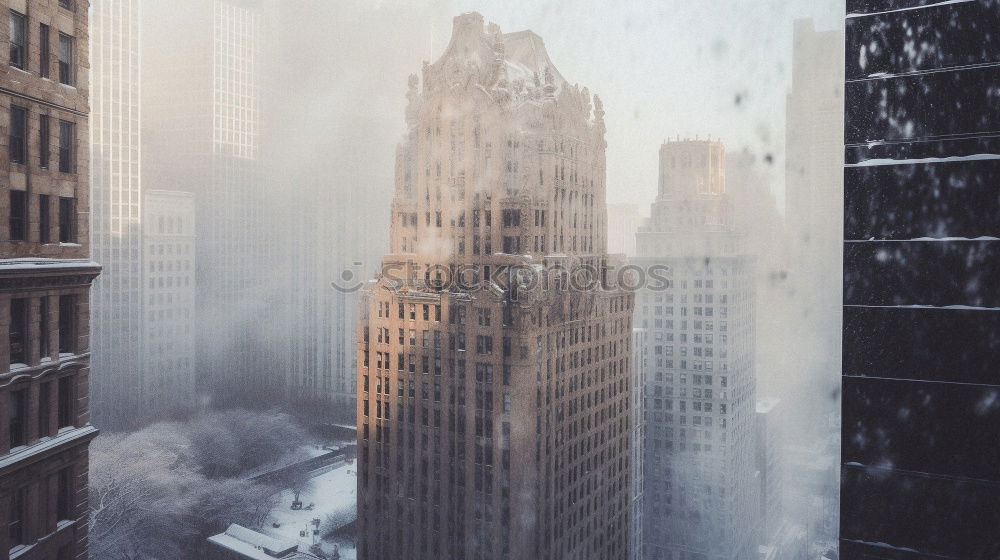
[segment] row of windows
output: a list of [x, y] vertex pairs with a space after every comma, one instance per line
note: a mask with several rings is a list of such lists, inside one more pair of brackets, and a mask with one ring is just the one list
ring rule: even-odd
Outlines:
[[[50, 323], [47, 319], [50, 315], [50, 297], [40, 297], [38, 311], [40, 317], [38, 333], [30, 332], [30, 298], [11, 298], [9, 305], [11, 319], [8, 334], [10, 364], [28, 364], [32, 362], [29, 352], [29, 342], [35, 335], [39, 339], [39, 356], [44, 357], [51, 357], [51, 348]], [[76, 295], [61, 295], [58, 299], [58, 353], [71, 353], [75, 352], [76, 324]]]
[[[28, 149], [28, 109], [17, 105], [11, 105], [10, 110], [9, 135], [8, 149], [10, 163], [27, 164], [29, 158]], [[58, 172], [71, 173], [75, 172], [74, 162], [75, 158], [75, 123], [58, 119]], [[50, 164], [51, 120], [50, 115], [43, 114], [39, 116], [38, 147], [38, 164], [40, 168], [48, 169]]]
[[[71, 243], [76, 242], [76, 199], [72, 197], [57, 197], [43, 194], [38, 196], [38, 212], [39, 234], [38, 243], [52, 243], [52, 229], [51, 216], [52, 199], [58, 198], [58, 242], [63, 243]], [[28, 241], [29, 210], [28, 192], [19, 190], [10, 190], [9, 195], [10, 204], [9, 225], [9, 240], [14, 241]]]
[[[30, 406], [31, 392], [28, 386], [10, 391], [8, 395], [8, 434], [9, 448], [13, 449], [27, 445], [42, 438], [53, 436], [52, 411], [53, 397], [56, 397], [56, 431], [74, 425], [76, 392], [75, 376], [64, 376], [56, 381], [47, 381], [37, 384], [37, 407]], [[31, 410], [35, 410], [38, 418], [33, 430], [29, 429], [29, 415]]]
[[149, 272], [153, 273], [160, 272], [174, 272], [176, 268], [178, 272], [191, 270], [191, 260], [170, 260], [164, 261], [151, 261], [149, 264]]
[[[34, 533], [49, 534], [56, 530], [59, 522], [71, 520], [73, 516], [73, 501], [74, 491], [72, 467], [67, 467], [40, 482], [37, 489], [42, 495], [29, 497], [29, 486], [24, 486], [14, 489], [9, 498], [8, 533], [8, 544], [12, 553], [36, 542], [30, 537], [32, 529], [39, 529]], [[55, 560], [71, 560], [71, 546], [67, 544], [60, 547]], [[55, 495], [54, 510], [48, 497], [54, 490]], [[36, 528], [31, 526], [34, 522], [42, 526]], [[35, 514], [30, 510], [43, 510]]]
[[[9, 41], [10, 45], [9, 64], [14, 67], [23, 70], [27, 70], [28, 59], [30, 55], [28, 51], [29, 40], [28, 33], [28, 18], [24, 14], [11, 10], [9, 17]], [[59, 33], [57, 54], [58, 62], [58, 78], [60, 83], [75, 86], [74, 37], [63, 33]], [[39, 72], [41, 77], [48, 78], [50, 73], [50, 29], [48, 25], [40, 23], [38, 28], [39, 48]], [[72, 0], [60, 0], [60, 5], [64, 7]]]
[[[664, 328], [669, 329], [673, 329], [677, 328], [681, 330], [688, 330], [688, 320], [681, 320], [678, 327], [675, 327], [675, 323], [673, 319], [664, 320], [658, 318], [653, 321], [655, 328], [660, 329]], [[710, 321], [694, 320], [691, 327], [696, 330], [706, 330], [710, 331], [714, 330], [714, 322]], [[728, 325], [727, 321], [720, 321], [719, 328], [720, 332], [728, 332]], [[649, 319], [642, 319], [642, 328], [649, 329]], [[657, 333], [657, 338], [659, 341], [659, 333]]]

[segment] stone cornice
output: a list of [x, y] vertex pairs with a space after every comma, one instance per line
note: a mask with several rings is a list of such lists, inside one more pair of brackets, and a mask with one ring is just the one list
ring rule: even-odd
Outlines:
[[101, 265], [93, 261], [70, 259], [65, 260], [45, 259], [18, 259], [16, 260], [0, 260], [0, 292], [25, 291], [46, 289], [89, 286], [93, 280], [101, 272]]
[[79, 354], [75, 354], [62, 357], [56, 361], [46, 361], [37, 365], [17, 369], [6, 373], [0, 374], [0, 389], [21, 381], [40, 379], [49, 375], [76, 368], [85, 367], [89, 365], [90, 352]]
[[0, 457], [0, 477], [5, 476], [13, 471], [25, 468], [40, 461], [60, 453], [69, 447], [86, 444], [99, 434], [99, 430], [89, 424], [83, 427], [65, 428], [56, 437], [45, 438], [29, 446], [17, 448], [12, 452]]

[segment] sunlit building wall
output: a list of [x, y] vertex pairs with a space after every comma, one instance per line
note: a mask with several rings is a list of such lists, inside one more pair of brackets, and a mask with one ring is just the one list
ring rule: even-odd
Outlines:
[[[410, 78], [406, 115], [407, 135], [396, 151], [396, 180], [392, 206], [391, 251], [383, 261], [395, 271], [370, 284], [361, 299], [358, 335], [358, 550], [360, 559], [580, 559], [629, 558], [631, 496], [631, 424], [632, 295], [621, 289], [558, 288], [554, 282], [527, 287], [512, 274], [515, 265], [540, 273], [550, 264], [602, 266], [607, 263], [606, 243], [604, 111], [599, 98], [563, 79], [550, 60], [540, 37], [529, 31], [504, 33], [477, 13], [456, 16], [451, 41], [440, 59]], [[461, 267], [483, 282], [479, 288], [437, 284], [438, 272]]]

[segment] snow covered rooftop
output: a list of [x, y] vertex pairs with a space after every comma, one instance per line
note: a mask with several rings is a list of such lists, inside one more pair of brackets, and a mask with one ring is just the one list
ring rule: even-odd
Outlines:
[[312, 558], [312, 555], [299, 554], [299, 544], [293, 540], [286, 540], [274, 538], [257, 532], [237, 524], [231, 524], [224, 533], [212, 536], [208, 540], [216, 545], [241, 555], [250, 560], [271, 560], [278, 558], [292, 560], [303, 558]]
[[[293, 490], [286, 490], [278, 494], [278, 506], [270, 513], [263, 530], [274, 538], [299, 543], [301, 549], [308, 549], [313, 543], [313, 519], [319, 519], [325, 531], [331, 522], [338, 526], [345, 526], [356, 519], [357, 485], [356, 466], [352, 463], [344, 463], [328, 472], [312, 478], [299, 494], [299, 499], [303, 505], [302, 509], [294, 510], [290, 508], [295, 496]], [[340, 542], [338, 551], [342, 560], [349, 560], [355, 551], [347, 543]], [[327, 553], [331, 552], [334, 543], [324, 541], [319, 543]]]
[[522, 79], [527, 83], [533, 81], [536, 72], [540, 79], [543, 79], [547, 68], [553, 78], [553, 84], [557, 90], [566, 82], [554, 65], [548, 55], [541, 37], [530, 30], [502, 34], [508, 75], [510, 80]]

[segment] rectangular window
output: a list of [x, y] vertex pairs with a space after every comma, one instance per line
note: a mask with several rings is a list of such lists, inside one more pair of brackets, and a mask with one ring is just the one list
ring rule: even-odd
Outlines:
[[28, 300], [25, 298], [15, 298], [10, 300], [10, 314], [11, 320], [9, 328], [9, 339], [10, 363], [20, 363], [27, 364], [28, 360], [27, 354], [28, 342], [27, 336], [28, 320]]
[[39, 166], [46, 169], [49, 167], [50, 157], [50, 121], [48, 115], [40, 115], [39, 120]]
[[59, 197], [59, 239], [60, 243], [73, 243], [76, 239], [76, 234], [74, 225], [75, 211], [75, 199], [71, 197]]
[[59, 6], [66, 9], [70, 10], [74, 10], [75, 8], [75, 2], [72, 0], [59, 0]]
[[39, 385], [38, 427], [39, 437], [46, 437], [51, 435], [51, 394], [52, 382], [44, 382]]
[[39, 31], [39, 50], [40, 76], [44, 78], [49, 78], [50, 54], [50, 47], [49, 43], [50, 39], [49, 30], [49, 26], [45, 24], [40, 24]]
[[58, 384], [58, 428], [70, 427], [74, 425], [75, 379], [72, 375], [59, 379]]
[[26, 401], [27, 390], [22, 389], [9, 392], [9, 434], [10, 448], [22, 446], [26, 444]]
[[58, 163], [60, 172], [69, 173], [73, 172], [74, 168], [74, 150], [75, 146], [74, 129], [74, 123], [60, 120], [59, 139], [59, 161]]
[[26, 544], [24, 526], [26, 515], [26, 495], [27, 491], [26, 487], [15, 489], [10, 498], [10, 505], [8, 525], [8, 543], [11, 548], [18, 545]]
[[9, 147], [9, 158], [11, 163], [17, 163], [21, 164], [25, 163], [27, 156], [27, 148], [26, 144], [27, 134], [27, 109], [15, 105], [11, 105], [10, 110]]
[[51, 337], [49, 320], [50, 318], [50, 309], [49, 298], [43, 295], [40, 299], [40, 357], [51, 357]]
[[27, 228], [27, 196], [25, 191], [16, 190], [9, 191], [10, 204], [9, 227], [9, 236], [11, 241], [22, 241], [26, 240]]
[[10, 65], [20, 69], [24, 69], [26, 60], [26, 16], [17, 12], [11, 11], [9, 21], [10, 55], [9, 60]]
[[73, 86], [75, 82], [73, 74], [75, 70], [74, 65], [74, 42], [73, 37], [60, 33], [59, 38], [59, 48], [58, 52], [59, 64], [59, 79], [60, 83]]
[[76, 297], [72, 295], [63, 295], [59, 297], [59, 353], [73, 353], [75, 349]]
[[39, 241], [42, 243], [49, 243], [51, 240], [50, 201], [49, 195], [39, 195]]
[[58, 472], [57, 477], [58, 488], [56, 513], [59, 520], [68, 520], [72, 519], [72, 497], [73, 493], [72, 474], [71, 468], [65, 468]]

